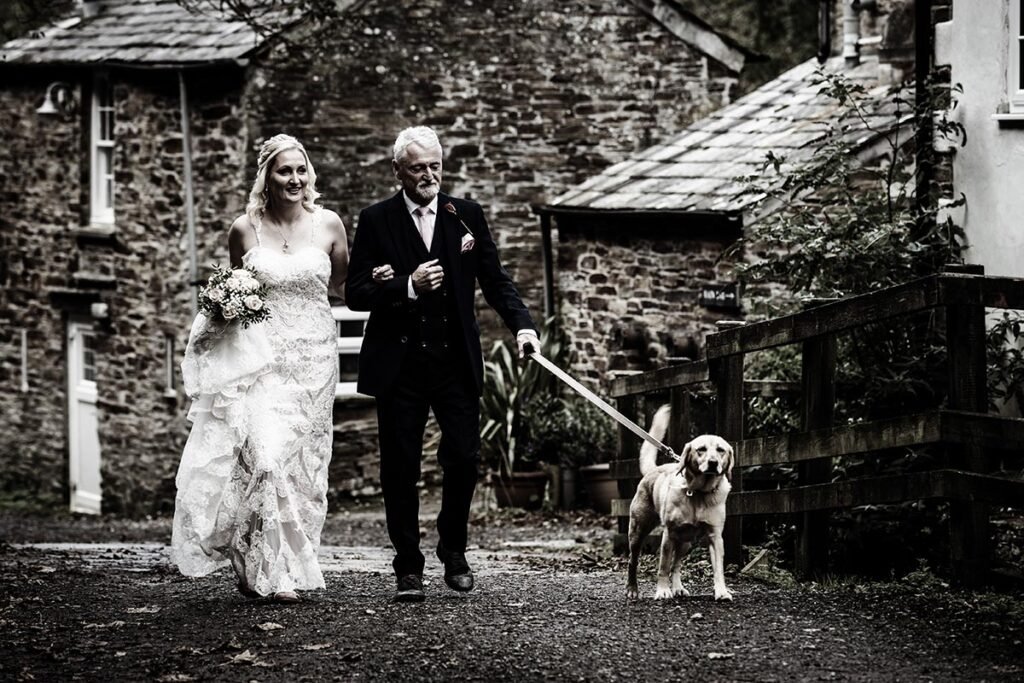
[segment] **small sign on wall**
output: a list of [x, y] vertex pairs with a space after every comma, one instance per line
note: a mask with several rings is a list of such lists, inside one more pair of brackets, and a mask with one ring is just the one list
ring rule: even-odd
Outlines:
[[702, 289], [699, 301], [700, 306], [719, 310], [739, 311], [741, 307], [740, 302], [741, 288], [738, 282], [719, 284], [707, 284]]

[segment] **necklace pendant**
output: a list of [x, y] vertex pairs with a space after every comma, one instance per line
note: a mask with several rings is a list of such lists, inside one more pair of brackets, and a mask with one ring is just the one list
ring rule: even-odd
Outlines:
[[287, 241], [284, 241], [283, 246], [283, 251], [287, 252], [289, 248], [289, 245]]

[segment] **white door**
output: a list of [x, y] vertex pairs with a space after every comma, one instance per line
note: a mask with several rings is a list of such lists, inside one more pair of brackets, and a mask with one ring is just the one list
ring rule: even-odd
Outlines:
[[99, 514], [101, 509], [100, 449], [96, 403], [97, 396], [94, 335], [92, 328], [89, 324], [70, 320], [68, 327], [68, 389], [70, 488], [70, 507], [73, 512]]

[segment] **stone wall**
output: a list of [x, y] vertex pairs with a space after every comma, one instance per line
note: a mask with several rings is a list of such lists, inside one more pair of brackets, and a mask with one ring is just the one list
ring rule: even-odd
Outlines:
[[705, 308], [698, 302], [704, 285], [729, 283], [734, 279], [729, 268], [716, 262], [726, 244], [717, 238], [678, 235], [631, 237], [625, 225], [619, 230], [585, 234], [560, 228], [557, 245], [557, 281], [560, 317], [573, 352], [570, 373], [597, 388], [611, 370], [649, 370], [664, 366], [670, 357], [702, 358], [705, 334], [714, 332], [716, 320], [741, 318], [739, 313]]
[[[65, 286], [75, 263], [77, 248], [70, 230], [79, 224], [79, 168], [74, 153], [80, 143], [81, 132], [78, 120], [44, 119], [34, 113], [41, 102], [47, 80], [37, 83], [11, 77], [0, 91], [0, 127], [4, 132], [4, 153], [0, 155], [0, 258], [0, 418], [0, 488], [6, 496], [15, 487], [43, 502], [67, 500], [66, 450], [65, 315], [51, 305], [46, 293], [49, 288]], [[28, 330], [28, 391], [21, 392], [21, 330]], [[41, 78], [58, 78], [64, 74], [45, 72]]]
[[[89, 302], [100, 301], [109, 306], [109, 320], [95, 320], [99, 427], [105, 511], [137, 514], [168, 512], [173, 509], [174, 475], [187, 431], [187, 401], [180, 390], [166, 391], [165, 338], [175, 338], [176, 366], [186, 342], [191, 315], [184, 205], [182, 139], [177, 81], [171, 76], [112, 73], [115, 108], [115, 237], [109, 239], [81, 236], [87, 199], [88, 158], [83, 133], [89, 99], [79, 87], [77, 113], [47, 118], [34, 112], [54, 75], [26, 70], [0, 91], [0, 121], [10, 133], [0, 164], [5, 209], [0, 226], [0, 246], [5, 266], [0, 279], [2, 370], [0, 377], [4, 469], [0, 486], [42, 499], [66, 502], [68, 494], [66, 358], [65, 327], [70, 316], [89, 316]], [[226, 230], [232, 217], [241, 211], [240, 187], [247, 143], [240, 112], [239, 88], [233, 96], [220, 80], [217, 92], [191, 88], [199, 263], [226, 262]], [[20, 329], [29, 330], [29, 392], [20, 393]], [[88, 82], [87, 74], [62, 74], [64, 80]]]
[[[201, 277], [212, 262], [226, 263], [226, 229], [244, 207], [259, 141], [282, 130], [305, 141], [319, 174], [323, 203], [341, 214], [352, 232], [359, 209], [397, 190], [390, 168], [390, 147], [399, 128], [424, 122], [437, 128], [446, 147], [446, 190], [484, 203], [506, 262], [539, 320], [542, 286], [539, 228], [529, 204], [544, 203], [634, 151], [660, 141], [730, 99], [735, 78], [625, 3], [610, 0], [523, 0], [499, 5], [461, 0], [369, 1], [358, 5], [343, 22], [304, 40], [308, 53], [287, 42], [257, 59], [248, 70], [187, 72], [193, 137], [195, 202]], [[130, 514], [168, 513], [173, 507], [174, 475], [187, 431], [187, 401], [179, 387], [166, 391], [165, 337], [175, 340], [175, 367], [181, 358], [191, 317], [178, 82], [170, 72], [112, 72], [116, 111], [116, 238], [103, 241], [78, 235], [86, 220], [88, 161], [83, 130], [87, 71], [61, 73], [8, 67], [0, 94], [0, 121], [8, 135], [0, 163], [0, 192], [5, 210], [0, 216], [0, 437], [4, 437], [0, 489], [62, 504], [67, 502], [68, 461], [65, 327], [69, 316], [88, 315], [90, 301], [109, 304], [109, 320], [97, 322], [97, 362], [104, 510]], [[371, 401], [341, 402], [335, 412], [335, 457], [331, 469], [332, 497], [377, 491], [376, 426]], [[41, 117], [35, 113], [48, 83], [58, 79], [77, 84], [80, 111], [71, 116]], [[20, 329], [29, 330], [29, 391], [20, 392]], [[498, 326], [492, 314], [484, 314], [484, 331], [493, 336]], [[434, 459], [424, 458], [425, 476], [433, 477]], [[613, 366], [634, 363], [616, 357]]]
[[[398, 190], [389, 163], [394, 135], [403, 127], [423, 123], [436, 127], [445, 146], [445, 190], [483, 203], [506, 264], [537, 317], [541, 316], [542, 282], [538, 221], [529, 204], [546, 202], [634, 151], [673, 135], [691, 121], [727, 102], [735, 79], [625, 2], [614, 0], [522, 0], [506, 3], [467, 2], [463, 0], [369, 1], [350, 13], [342, 24], [308, 39], [296, 38], [297, 48], [274, 51], [254, 73], [250, 112], [253, 129], [262, 137], [285, 129], [303, 139], [313, 152], [326, 205], [339, 211], [350, 228], [360, 209]], [[493, 317], [485, 315], [484, 329], [494, 335]]]

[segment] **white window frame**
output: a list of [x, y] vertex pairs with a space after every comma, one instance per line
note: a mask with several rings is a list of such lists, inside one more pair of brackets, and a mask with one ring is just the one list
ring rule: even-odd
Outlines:
[[1009, 7], [1009, 35], [1008, 88], [1009, 113], [1014, 114], [1024, 114], [1024, 75], [1021, 71], [1022, 50], [1024, 52], [1024, 25], [1022, 25], [1022, 13], [1024, 13], [1024, 0], [1010, 0]]
[[[90, 202], [90, 225], [97, 227], [110, 227], [114, 225], [114, 137], [114, 106], [112, 89], [108, 75], [103, 72], [94, 73], [91, 102], [90, 131]], [[108, 130], [104, 130], [104, 116], [108, 116]]]
[[[336, 398], [350, 398], [358, 395], [356, 381], [340, 382], [340, 355], [358, 355], [363, 341], [363, 335], [343, 337], [339, 335], [337, 339], [339, 381], [336, 387]], [[343, 305], [332, 307], [332, 313], [336, 322], [362, 321], [365, 332], [365, 323], [369, 317], [369, 312], [356, 312]]]

